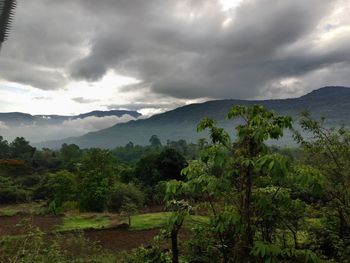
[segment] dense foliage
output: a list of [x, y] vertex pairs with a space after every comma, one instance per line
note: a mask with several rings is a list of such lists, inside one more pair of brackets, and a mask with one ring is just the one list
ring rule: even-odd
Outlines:
[[38, 150], [30, 146], [29, 142], [22, 138], [17, 138], [10, 144], [0, 136], [0, 204], [19, 203], [44, 200], [47, 204], [47, 211], [51, 213], [58, 213], [72, 208], [84, 211], [92, 211], [99, 212], [106, 211], [117, 212], [129, 207], [139, 208], [150, 202], [162, 202], [165, 192], [165, 181], [172, 179], [181, 179], [181, 171], [187, 164], [186, 159], [183, 154], [195, 156], [196, 152], [196, 145], [187, 145], [186, 141], [168, 142], [166, 146], [161, 145], [160, 140], [155, 135], [150, 138], [150, 146], [135, 146], [130, 142], [124, 147], [118, 147], [112, 151], [97, 149], [81, 149], [75, 144], [63, 144], [58, 151], [47, 149]]
[[[187, 144], [185, 140], [169, 141], [164, 145], [155, 134], [151, 137], [147, 146], [134, 145], [131, 141], [124, 147], [117, 147], [111, 151], [99, 149], [81, 149], [76, 145], [63, 144], [59, 150], [35, 149], [23, 138], [17, 138], [10, 143], [0, 137], [0, 204], [45, 201], [45, 212], [55, 214], [73, 210], [84, 212], [116, 212], [129, 215], [129, 225], [131, 214], [144, 207], [159, 204], [165, 207], [170, 215], [168, 222], [153, 246], [139, 248], [122, 256], [122, 262], [274, 262], [350, 262], [350, 132], [346, 127], [334, 128], [325, 125], [324, 120], [316, 121], [306, 113], [301, 116], [298, 127], [304, 130], [302, 134], [292, 127], [292, 119], [287, 116], [280, 116], [260, 105], [250, 106], [234, 106], [226, 116], [236, 124], [234, 138], [214, 120], [205, 117], [198, 125], [198, 131], [206, 131], [210, 139], [202, 139], [196, 144]], [[44, 262], [37, 253], [43, 249], [42, 255], [66, 262], [65, 254], [58, 251], [54, 242], [50, 248], [41, 243], [40, 234], [36, 233], [34, 243], [38, 245], [36, 252], [30, 252], [32, 248], [24, 247], [26, 251]], [[283, 148], [267, 145], [281, 138], [287, 128], [291, 131], [300, 147], [293, 149]], [[3, 239], [9, 252], [10, 244], [23, 245], [21, 240]], [[171, 249], [164, 249], [161, 240], [166, 241]], [[201, 220], [191, 220], [196, 216], [200, 216]]]

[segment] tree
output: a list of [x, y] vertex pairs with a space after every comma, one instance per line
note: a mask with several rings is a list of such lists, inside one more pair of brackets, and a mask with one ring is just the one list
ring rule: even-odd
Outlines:
[[[235, 183], [238, 194], [238, 211], [242, 228], [242, 233], [240, 236], [237, 247], [239, 257], [244, 262], [249, 262], [250, 252], [254, 245], [253, 212], [253, 200], [252, 191], [259, 177], [268, 174], [274, 177], [284, 176], [286, 173], [286, 167], [281, 157], [276, 155], [270, 155], [264, 142], [269, 139], [277, 139], [283, 136], [283, 128], [291, 128], [292, 119], [289, 117], [278, 116], [274, 113], [266, 110], [263, 106], [256, 105], [250, 108], [243, 106], [234, 106], [228, 114], [228, 119], [234, 119], [239, 118], [243, 120], [243, 124], [236, 126], [237, 138], [235, 146], [233, 150], [233, 173], [236, 177]], [[210, 133], [213, 143], [220, 143], [226, 146], [230, 146], [230, 141], [227, 134], [221, 129], [214, 126], [212, 121], [206, 119], [200, 123], [199, 130], [210, 129]]]
[[155, 161], [157, 169], [159, 173], [160, 178], [158, 179], [159, 181], [175, 179], [176, 180], [180, 180], [183, 178], [181, 174], [181, 170], [187, 166], [187, 164], [186, 160], [183, 155], [182, 155], [177, 151], [173, 149], [164, 149], [158, 156]]
[[1, 135], [0, 138], [0, 157], [1, 159], [8, 158], [9, 158], [10, 154], [10, 148], [8, 142], [6, 140], [5, 141]]
[[167, 207], [168, 210], [173, 212], [172, 216], [169, 218], [168, 227], [168, 231], [170, 234], [172, 250], [172, 263], [178, 263], [179, 261], [178, 235], [181, 228], [183, 224], [185, 219], [188, 215], [191, 209], [191, 207], [188, 202], [187, 202], [183, 200], [180, 201], [172, 200], [168, 202]]
[[35, 152], [35, 153], [33, 157], [32, 166], [38, 170], [36, 171], [44, 171], [48, 170], [53, 171], [57, 170], [61, 168], [62, 162], [54, 151], [53, 151], [49, 149], [45, 148], [43, 149]]
[[134, 143], [131, 141], [129, 141], [126, 145], [125, 147], [128, 148], [133, 148], [134, 147]]
[[120, 212], [121, 210], [125, 211], [129, 209], [130, 211], [132, 207], [137, 208], [141, 207], [144, 205], [145, 199], [144, 193], [140, 191], [137, 187], [131, 184], [116, 183], [111, 192], [108, 198], [107, 205], [107, 207], [108, 211], [113, 212]]
[[160, 148], [162, 145], [160, 140], [157, 135], [152, 135], [150, 139], [149, 140], [150, 144], [152, 148]]
[[[350, 247], [350, 160], [350, 131], [344, 127], [337, 128], [327, 127], [324, 122], [325, 118], [318, 121], [312, 119], [308, 112], [304, 112], [300, 120], [300, 126], [307, 134], [310, 139], [306, 140], [299, 132], [295, 131], [295, 139], [303, 146], [305, 153], [305, 162], [312, 167], [316, 168], [323, 175], [326, 180], [324, 185], [326, 193], [325, 196], [329, 198], [326, 200], [328, 221], [329, 223], [327, 227], [329, 231], [339, 238], [338, 245], [334, 247], [332, 254], [337, 255], [339, 261], [341, 261], [350, 256], [350, 252], [346, 252]], [[328, 243], [336, 243], [331, 241]]]
[[60, 155], [66, 169], [70, 170], [74, 170], [76, 167], [75, 168], [76, 163], [80, 160], [82, 156], [82, 152], [78, 145], [74, 144], [69, 144], [63, 143], [60, 150]]
[[136, 163], [135, 170], [135, 178], [137, 178], [144, 184], [150, 186], [155, 186], [158, 182], [163, 181], [171, 180], [172, 179], [181, 180], [181, 170], [186, 167], [187, 163], [184, 157], [180, 153], [173, 149], [166, 149], [158, 154], [154, 153], [149, 154], [143, 157]]
[[[212, 250], [204, 249], [200, 251], [211, 251], [218, 250], [222, 257], [215, 262], [256, 262], [257, 259], [266, 260], [273, 262], [283, 255], [282, 248], [273, 243], [273, 236], [278, 234], [276, 231], [277, 227], [285, 226], [283, 221], [287, 214], [285, 204], [293, 204], [297, 208], [293, 211], [299, 211], [299, 201], [292, 199], [287, 190], [288, 184], [287, 178], [289, 167], [286, 158], [277, 154], [271, 153], [264, 142], [269, 139], [278, 139], [282, 136], [284, 128], [291, 128], [292, 121], [290, 117], [280, 116], [259, 105], [255, 105], [251, 107], [239, 106], [234, 106], [228, 114], [229, 119], [241, 118], [242, 124], [236, 126], [237, 138], [233, 143], [225, 130], [216, 126], [216, 121], [206, 118], [202, 119], [198, 126], [199, 132], [208, 129], [212, 144], [203, 144], [199, 160], [193, 161], [182, 171], [186, 178], [184, 181], [171, 181], [167, 188], [167, 196], [168, 200], [185, 198], [196, 206], [196, 201], [208, 208], [209, 224], [204, 226], [200, 225], [193, 229], [199, 232], [206, 232], [208, 236], [215, 237], [204, 244]], [[290, 215], [288, 222], [299, 221]], [[261, 249], [272, 253], [260, 253]]]
[[117, 163], [110, 151], [97, 149], [90, 149], [83, 157], [82, 162], [78, 172], [80, 177], [79, 194], [79, 204], [81, 209], [85, 211], [94, 211], [99, 212], [106, 209], [108, 199], [110, 194], [117, 179], [118, 169]]
[[156, 185], [160, 178], [158, 169], [156, 162], [158, 155], [159, 154], [151, 153], [140, 158], [138, 162], [136, 163], [134, 171], [134, 176], [132, 176], [144, 185], [149, 186]]
[[11, 141], [10, 147], [11, 157], [14, 158], [25, 160], [25, 161], [30, 162], [36, 150], [37, 149], [31, 146], [30, 145], [28, 141], [27, 141], [22, 137], [17, 137], [12, 143]]

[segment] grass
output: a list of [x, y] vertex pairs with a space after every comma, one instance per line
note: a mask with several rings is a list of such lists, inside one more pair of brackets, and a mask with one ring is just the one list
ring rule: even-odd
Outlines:
[[[157, 213], [143, 214], [132, 216], [131, 219], [131, 225], [130, 230], [143, 230], [159, 228], [163, 227], [166, 225], [171, 214], [170, 212], [161, 212]], [[201, 216], [196, 215], [192, 215], [186, 219], [184, 227], [189, 227], [195, 223], [206, 223], [208, 222], [208, 218]]]
[[0, 216], [14, 216], [19, 213], [34, 214], [40, 214], [42, 211], [42, 203], [25, 203], [21, 204], [16, 204], [0, 206]]
[[112, 225], [111, 224], [113, 220], [113, 217], [106, 215], [91, 215], [87, 216], [81, 215], [78, 215], [74, 216], [68, 216], [64, 217], [63, 222], [62, 224], [57, 226], [55, 229], [57, 231], [64, 231], [81, 230], [90, 228], [99, 229], [103, 228], [107, 228]]
[[171, 214], [172, 213], [166, 212], [160, 212], [158, 213], [153, 213], [145, 214], [135, 215], [131, 217], [131, 225], [130, 230], [144, 230], [151, 229], [160, 228], [166, 225], [167, 221]]
[[19, 213], [19, 211], [14, 209], [8, 208], [9, 209], [0, 210], [0, 216], [7, 216], [11, 217], [9, 216], [14, 216]]
[[[118, 220], [118, 218], [114, 216], [106, 215], [69, 215], [64, 218], [62, 224], [57, 226], [55, 230], [59, 232], [62, 231], [66, 231], [81, 230], [90, 228], [99, 229], [104, 228], [108, 228], [112, 226], [114, 222], [128, 222], [128, 218], [123, 218], [123, 220]], [[171, 214], [170, 212], [161, 212], [157, 213], [152, 213], [135, 215], [131, 216], [131, 227], [129, 228], [131, 231], [140, 230], [144, 230], [155, 229], [160, 228], [165, 226]], [[190, 226], [195, 222], [207, 223], [207, 218], [200, 216], [191, 216], [185, 221], [185, 227]]]

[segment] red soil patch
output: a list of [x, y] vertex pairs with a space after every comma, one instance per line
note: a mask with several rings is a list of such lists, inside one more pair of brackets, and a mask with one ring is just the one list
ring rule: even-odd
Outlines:
[[[160, 233], [158, 229], [138, 231], [118, 230], [116, 225], [114, 229], [102, 229], [98, 230], [90, 229], [83, 231], [84, 236], [93, 241], [99, 242], [103, 247], [112, 251], [113, 252], [119, 252], [125, 250], [130, 250], [139, 247], [141, 244], [146, 246], [152, 243], [154, 237]], [[54, 216], [22, 215], [8, 216], [0, 216], [0, 235], [16, 235], [25, 234], [25, 230], [29, 230], [28, 225], [37, 228], [46, 233], [52, 231], [55, 226], [62, 223], [62, 217]], [[74, 235], [74, 231], [70, 231], [66, 233], [61, 233], [61, 237], [72, 235]], [[20, 224], [24, 222], [24, 221], [28, 222], [24, 224], [28, 228], [17, 226]], [[48, 237], [54, 237], [54, 235], [49, 234]]]
[[[138, 231], [120, 230], [123, 225], [118, 226], [116, 225], [114, 229], [102, 229], [98, 230], [94, 229], [88, 229], [83, 231], [83, 235], [92, 241], [98, 241], [104, 248], [108, 249], [112, 252], [119, 252], [125, 250], [130, 250], [138, 247], [142, 245], [146, 246], [151, 244], [155, 236], [159, 234], [159, 229], [145, 230]], [[49, 216], [27, 215], [20, 214], [13, 216], [0, 216], [0, 235], [16, 235], [25, 234], [25, 230], [30, 228], [15, 226], [26, 221], [25, 226], [30, 226], [39, 228], [42, 232], [48, 233], [53, 230], [54, 227], [62, 223], [62, 217], [56, 216]], [[61, 237], [72, 235], [75, 235], [73, 231], [65, 233], [61, 233]], [[54, 237], [54, 235], [49, 234], [48, 238]]]
[[140, 210], [140, 213], [151, 213], [164, 212], [165, 210], [164, 206], [162, 205], [152, 205], [147, 207], [146, 207]]
[[123, 231], [109, 230], [105, 229], [107, 230], [102, 230], [90, 231], [83, 233], [86, 237], [93, 241], [98, 241], [103, 247], [108, 249], [114, 252], [119, 252], [125, 250], [130, 250], [138, 247], [142, 245], [146, 246], [152, 243], [154, 237], [159, 234], [159, 229], [136, 231], [129, 231], [127, 230]]
[[31, 226], [39, 229], [44, 232], [50, 232], [54, 227], [62, 222], [62, 218], [57, 216], [47, 216], [27, 215], [17, 215], [13, 216], [0, 216], [0, 235], [14, 235], [23, 234], [23, 227], [16, 226], [22, 223], [27, 226]]

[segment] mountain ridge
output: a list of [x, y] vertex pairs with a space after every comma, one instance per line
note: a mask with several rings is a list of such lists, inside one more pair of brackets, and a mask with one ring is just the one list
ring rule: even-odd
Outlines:
[[[194, 142], [198, 139], [206, 135], [196, 133], [196, 126], [199, 120], [203, 117], [207, 117], [217, 119], [220, 125], [226, 129], [230, 129], [232, 136], [234, 132], [232, 127], [239, 122], [228, 122], [225, 117], [229, 109], [234, 105], [247, 105], [260, 104], [283, 115], [288, 115], [296, 118], [303, 110], [309, 110], [315, 118], [326, 117], [329, 125], [343, 125], [350, 126], [350, 121], [348, 117], [350, 113], [350, 88], [341, 86], [327, 86], [311, 92], [297, 98], [261, 100], [236, 100], [232, 99], [216, 100], [182, 106], [176, 109], [152, 116], [147, 119], [136, 120], [118, 124], [108, 128], [93, 132], [77, 137], [72, 137], [61, 140], [45, 142], [37, 144], [38, 147], [46, 147], [57, 148], [63, 143], [74, 143], [84, 148], [92, 147], [111, 148], [124, 145], [132, 140], [135, 144], [147, 144], [149, 139], [153, 134], [157, 134], [163, 141], [172, 140], [185, 139], [190, 142]], [[336, 102], [333, 98], [337, 98]]]
[[33, 115], [28, 113], [16, 112], [6, 112], [0, 113], [0, 121], [6, 124], [11, 125], [17, 125], [22, 124], [27, 125], [32, 124], [35, 122], [41, 124], [56, 124], [61, 122], [70, 120], [83, 119], [89, 117], [103, 117], [114, 116], [121, 117], [124, 115], [129, 115], [135, 118], [142, 116], [139, 112], [135, 111], [123, 110], [114, 110], [106, 111], [96, 110], [93, 111], [76, 115], [61, 115], [51, 114], [43, 115], [45, 114]]

